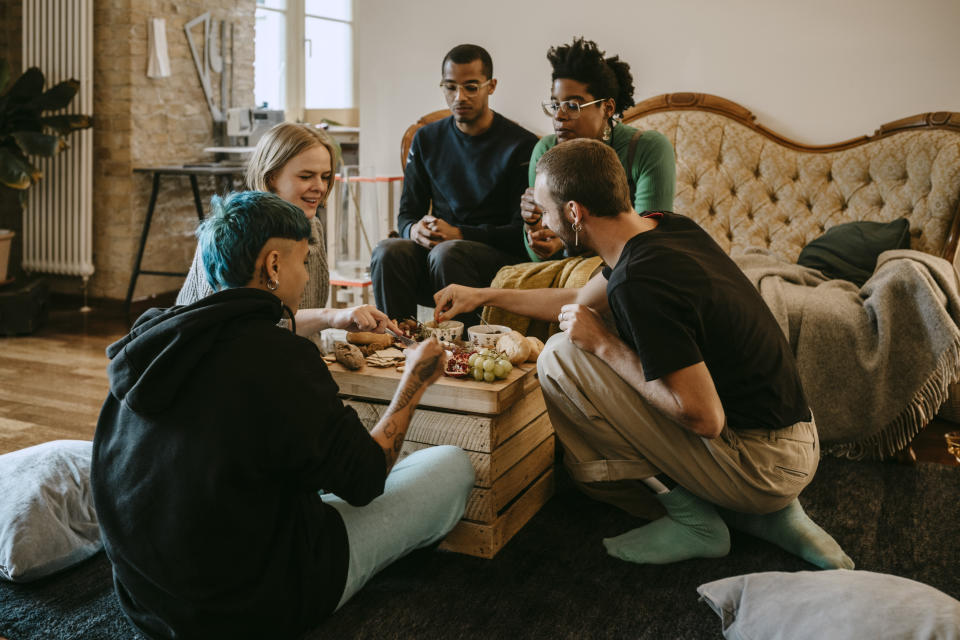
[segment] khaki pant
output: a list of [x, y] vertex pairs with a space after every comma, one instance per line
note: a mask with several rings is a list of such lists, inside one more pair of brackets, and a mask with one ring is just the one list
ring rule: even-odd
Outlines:
[[684, 428], [649, 405], [641, 395], [599, 358], [574, 346], [564, 334], [557, 334], [549, 340], [538, 360], [539, 375], [551, 421], [564, 451], [565, 466], [584, 492], [593, 497], [616, 505], [633, 514], [653, 520], [665, 512], [641, 481], [662, 472], [693, 493], [718, 506], [745, 513], [769, 513], [784, 507], [800, 494], [816, 473], [820, 452], [815, 422], [804, 422], [776, 430], [752, 429], [735, 431], [726, 426], [718, 439], [705, 439]]

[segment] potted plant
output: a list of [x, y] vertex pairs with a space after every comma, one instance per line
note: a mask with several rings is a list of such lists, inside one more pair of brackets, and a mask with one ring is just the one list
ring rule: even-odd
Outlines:
[[[66, 137], [74, 131], [91, 127], [91, 116], [78, 114], [43, 115], [45, 112], [58, 111], [68, 106], [79, 89], [79, 82], [74, 79], [63, 81], [48, 89], [44, 89], [45, 80], [42, 72], [36, 67], [29, 68], [11, 83], [9, 63], [0, 58], [0, 185], [19, 192], [19, 208], [24, 204], [27, 189], [42, 178], [42, 172], [33, 165], [30, 156], [53, 156], [67, 147]], [[0, 259], [5, 252], [9, 257], [9, 245], [14, 235], [8, 230], [0, 230]], [[0, 265], [0, 284], [7, 280], [8, 260], [1, 260]], [[8, 243], [5, 251], [3, 245], [4, 241]]]

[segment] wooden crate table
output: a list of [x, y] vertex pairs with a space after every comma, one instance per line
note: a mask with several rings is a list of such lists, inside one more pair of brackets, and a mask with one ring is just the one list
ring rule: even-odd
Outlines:
[[[426, 391], [408, 429], [400, 457], [430, 446], [448, 444], [459, 446], [468, 453], [476, 472], [476, 480], [462, 519], [441, 544], [440, 548], [490, 559], [519, 531], [554, 493], [554, 436], [537, 378], [535, 365], [528, 363], [514, 369], [505, 380], [489, 383], [443, 376]], [[372, 429], [381, 418], [394, 394], [400, 375], [392, 368], [380, 369], [368, 366], [359, 371], [350, 371], [335, 363], [328, 366], [346, 404], [354, 408], [367, 428]]]

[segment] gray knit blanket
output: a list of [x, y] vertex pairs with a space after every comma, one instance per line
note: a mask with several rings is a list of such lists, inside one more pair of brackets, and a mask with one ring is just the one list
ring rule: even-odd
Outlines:
[[897, 250], [881, 253], [872, 277], [859, 289], [851, 282], [827, 279], [818, 271], [787, 262], [758, 249], [733, 258], [761, 294], [777, 320], [795, 354], [804, 390], [813, 412], [824, 452], [853, 459], [875, 459], [887, 457], [906, 447], [915, 435], [930, 421], [947, 398], [948, 386], [960, 378], [960, 301], [957, 271], [948, 261], [919, 251]]

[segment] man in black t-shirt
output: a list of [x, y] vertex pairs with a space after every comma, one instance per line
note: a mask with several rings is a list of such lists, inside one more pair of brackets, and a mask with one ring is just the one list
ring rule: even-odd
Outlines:
[[[729, 552], [728, 524], [768, 540], [823, 568], [853, 568], [853, 563], [831, 537], [807, 517], [796, 498], [816, 472], [819, 456], [817, 433], [788, 343], [756, 290], [722, 249], [694, 221], [668, 212], [636, 215], [630, 205], [626, 177], [615, 153], [597, 140], [574, 140], [551, 149], [538, 163], [534, 195], [546, 225], [569, 246], [583, 246], [598, 253], [609, 266], [598, 278], [606, 283], [606, 296], [598, 295], [597, 283], [587, 284], [577, 304], [568, 299], [573, 294], [531, 290], [499, 295], [453, 290], [451, 307], [480, 297], [519, 312], [539, 306], [538, 314], [554, 313], [563, 332], [551, 338], [537, 362], [546, 402], [571, 475], [586, 492], [655, 521], [604, 542], [610, 555], [637, 563], [667, 563], [695, 557], [719, 557]], [[599, 313], [610, 309], [618, 334], [607, 328]]]
[[[372, 256], [371, 273], [377, 306], [393, 319], [415, 315], [417, 304], [432, 305], [432, 295], [452, 282], [472, 286], [486, 286], [502, 266], [527, 260], [521, 233], [520, 199], [526, 187], [529, 159], [538, 137], [489, 108], [488, 99], [496, 87], [490, 55], [477, 45], [458, 45], [443, 58], [441, 88], [453, 115], [423, 127], [415, 135], [406, 161], [403, 190], [399, 206], [398, 229], [401, 237], [384, 240], [377, 245]], [[474, 324], [479, 320], [476, 314], [467, 314], [457, 319]]]

